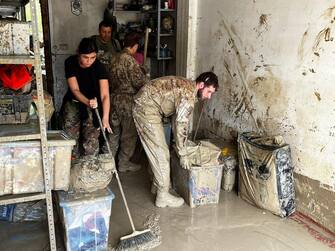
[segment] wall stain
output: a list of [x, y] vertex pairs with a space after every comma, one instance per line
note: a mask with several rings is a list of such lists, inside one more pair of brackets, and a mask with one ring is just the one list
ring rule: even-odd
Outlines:
[[320, 93], [319, 93], [315, 91], [314, 94], [317, 98], [319, 102], [320, 100], [321, 102], [321, 98]]
[[300, 61], [303, 61], [304, 55], [304, 45], [307, 39], [308, 31], [309, 30], [306, 30], [303, 35], [298, 49], [298, 57]]
[[253, 30], [257, 33], [257, 37], [263, 36], [262, 35], [263, 33], [269, 30], [268, 16], [270, 15], [265, 14], [261, 14], [259, 18], [259, 23], [257, 27], [253, 28]]
[[253, 82], [253, 85], [256, 86], [257, 86], [262, 82], [266, 80], [266, 78], [262, 76], [259, 76], [255, 78]]
[[323, 41], [328, 42], [333, 40], [334, 39], [330, 37], [331, 31], [331, 30], [328, 26], [320, 31], [316, 37], [312, 48], [313, 52], [317, 52], [319, 48], [320, 42]]
[[332, 18], [333, 14], [334, 9], [335, 11], [335, 6], [333, 7], [328, 8], [325, 12], [324, 10], [324, 13], [320, 16], [327, 18]]
[[[292, 129], [286, 122], [284, 123], [278, 122], [277, 119], [283, 116], [287, 110], [288, 96], [284, 93], [285, 89], [282, 88], [281, 80], [274, 75], [268, 68], [267, 71], [264, 75], [251, 77], [248, 81], [248, 84], [250, 88], [250, 93], [254, 98], [258, 108], [257, 113], [262, 121], [262, 123], [257, 122], [259, 126], [265, 130], [266, 129], [273, 131], [291, 131]], [[271, 109], [271, 107], [276, 107], [276, 109]]]
[[[322, 42], [328, 42], [333, 41], [333, 37], [331, 36], [332, 32], [332, 29], [335, 23], [334, 22], [335, 19], [334, 14], [335, 7], [331, 7], [327, 9], [323, 12], [323, 13], [318, 20], [314, 20], [313, 23], [315, 23], [319, 22], [319, 26], [323, 27], [318, 33], [312, 42], [312, 48], [310, 48], [311, 51], [315, 56], [320, 57], [321, 47]], [[308, 27], [304, 33], [301, 40], [298, 51], [298, 58], [301, 63], [306, 55], [305, 45], [307, 41], [308, 35], [310, 32], [310, 28], [308, 24]], [[324, 22], [326, 21], [327, 23]]]
[[[257, 121], [253, 114], [254, 110], [251, 100], [251, 95], [248, 94], [247, 84], [245, 74], [244, 76], [245, 67], [242, 62], [241, 56], [235, 42], [233, 38], [235, 37], [233, 33], [229, 28], [224, 19], [220, 20], [219, 25], [224, 28], [225, 33], [228, 35], [228, 44], [235, 53], [235, 66], [237, 73], [235, 76], [238, 76], [241, 81], [242, 85], [242, 89], [240, 93], [235, 100], [233, 99], [235, 110], [234, 108], [234, 112], [235, 116], [242, 116], [247, 110], [250, 115], [254, 123], [254, 125], [259, 132], [264, 131], [263, 128], [259, 128]], [[231, 78], [233, 77], [227, 63], [225, 61], [224, 66], [228, 73]], [[221, 17], [224, 16], [219, 10], [218, 13]], [[234, 80], [236, 79], [231, 79]]]
[[267, 22], [268, 18], [266, 14], [262, 14], [259, 18], [259, 24], [262, 25], [266, 25], [266, 27], [268, 23]]

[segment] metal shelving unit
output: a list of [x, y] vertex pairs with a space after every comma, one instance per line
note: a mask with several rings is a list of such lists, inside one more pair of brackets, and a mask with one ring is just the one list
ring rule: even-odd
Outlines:
[[[158, 69], [162, 68], [161, 69], [159, 76], [165, 76], [167, 71], [168, 62], [173, 65], [175, 65], [176, 53], [176, 27], [177, 27], [176, 23], [177, 15], [176, 16], [177, 11], [176, 7], [171, 9], [167, 9], [161, 8], [166, 0], [156, 0], [156, 5], [154, 9], [146, 10], [126, 10], [116, 9], [117, 1], [114, 1], [114, 13], [135, 13], [142, 16], [142, 21], [148, 18], [143, 15], [151, 15], [157, 20], [156, 24], [157, 26], [150, 34], [150, 36], [155, 39], [149, 41], [153, 41], [156, 49], [151, 49], [151, 55], [148, 55], [156, 61]], [[173, 32], [169, 33], [161, 29], [161, 24], [162, 18], [167, 15], [173, 16], [175, 22]], [[161, 57], [160, 47], [162, 42], [166, 43], [172, 50], [174, 55], [170, 56]], [[171, 71], [170, 69], [169, 74], [175, 74], [175, 70]], [[177, 5], [179, 1], [175, 0], [175, 5]]]
[[[32, 25], [32, 32], [34, 48], [34, 57], [26, 56], [0, 56], [0, 64], [30, 64], [34, 65], [37, 88], [39, 120], [39, 129], [35, 128], [31, 130], [24, 127], [17, 126], [13, 126], [12, 130], [5, 132], [2, 131], [2, 135], [0, 135], [0, 142], [9, 142], [23, 140], [39, 139], [41, 142], [41, 149], [43, 169], [44, 181], [45, 189], [44, 193], [1, 196], [0, 199], [0, 205], [10, 204], [46, 199], [47, 209], [47, 213], [49, 232], [50, 249], [53, 251], [56, 250], [56, 243], [54, 223], [53, 209], [51, 189], [52, 179], [49, 162], [47, 139], [47, 125], [45, 116], [43, 83], [42, 81], [41, 58], [39, 40], [37, 9], [40, 8], [38, 0], [29, 0], [31, 9]], [[7, 3], [15, 3], [15, 1], [9, 2]]]
[[[163, 57], [161, 55], [161, 45], [162, 41], [166, 38], [171, 38], [173, 39], [172, 43], [175, 43], [172, 45], [174, 49], [176, 46], [176, 41], [175, 37], [177, 24], [174, 24], [174, 29], [173, 33], [162, 33], [161, 24], [162, 19], [164, 15], [169, 14], [174, 14], [176, 13], [176, 9], [165, 9], [161, 8], [162, 6], [162, 0], [157, 0], [157, 17], [158, 15], [157, 22], [157, 53], [156, 51], [158, 63], [158, 67], [162, 66], [162, 75], [165, 76], [166, 74], [166, 61], [171, 61], [175, 60], [175, 57], [171, 56], [167, 56]], [[165, 42], [170, 46], [171, 46], [171, 42], [169, 43]], [[176, 16], [175, 14], [174, 21], [176, 21]], [[177, 0], [175, 0], [175, 4], [177, 4]]]
[[35, 61], [34, 57], [28, 56], [0, 56], [0, 64], [34, 64], [35, 62]]

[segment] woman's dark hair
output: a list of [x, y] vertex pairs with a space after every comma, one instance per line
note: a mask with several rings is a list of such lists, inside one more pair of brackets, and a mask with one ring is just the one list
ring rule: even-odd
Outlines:
[[196, 82], [197, 83], [203, 82], [205, 86], [213, 86], [215, 89], [216, 90], [219, 88], [218, 79], [217, 75], [215, 73], [211, 72], [205, 72], [203, 73], [202, 73], [197, 77]]
[[78, 49], [78, 53], [81, 54], [89, 54], [93, 52], [97, 53], [98, 51], [97, 45], [96, 44], [94, 40], [90, 38], [83, 38], [79, 44]]
[[136, 44], [139, 44], [142, 37], [138, 32], [131, 32], [126, 35], [123, 43], [125, 48], [128, 47], [132, 47]]

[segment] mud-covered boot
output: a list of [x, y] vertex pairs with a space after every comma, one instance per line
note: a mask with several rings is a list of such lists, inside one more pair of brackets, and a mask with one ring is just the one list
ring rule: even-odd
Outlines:
[[180, 197], [177, 197], [173, 195], [168, 192], [165, 192], [157, 191], [157, 194], [155, 204], [158, 207], [179, 207], [183, 205], [184, 203], [184, 199]]

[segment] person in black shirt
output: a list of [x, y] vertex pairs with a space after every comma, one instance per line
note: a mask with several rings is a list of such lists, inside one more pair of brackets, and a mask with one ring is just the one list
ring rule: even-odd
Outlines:
[[108, 75], [103, 64], [96, 59], [97, 52], [97, 48], [93, 40], [89, 38], [83, 38], [80, 43], [78, 49], [78, 55], [69, 56], [65, 61], [65, 74], [69, 88], [63, 100], [64, 131], [70, 136], [76, 140], [76, 144], [73, 150], [73, 157], [77, 158], [81, 155], [78, 142], [81, 135], [83, 155], [96, 155], [99, 151], [99, 123], [93, 111], [97, 107], [102, 118], [102, 122], [104, 129], [111, 133], [109, 122], [110, 101], [109, 92]]

